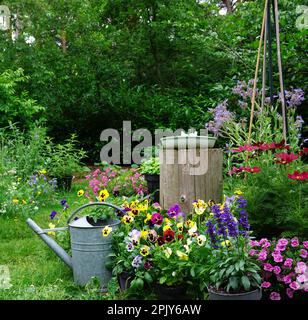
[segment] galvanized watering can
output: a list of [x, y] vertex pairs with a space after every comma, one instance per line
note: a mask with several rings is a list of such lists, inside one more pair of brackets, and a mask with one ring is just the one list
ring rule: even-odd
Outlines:
[[[111, 277], [111, 272], [106, 269], [105, 265], [108, 255], [111, 251], [111, 237], [102, 237], [102, 230], [104, 226], [93, 226], [88, 222], [86, 217], [82, 217], [77, 219], [73, 219], [77, 213], [86, 208], [92, 206], [101, 205], [110, 207], [121, 212], [126, 213], [123, 209], [110, 203], [100, 202], [94, 202], [82, 206], [73, 212], [67, 221], [68, 227], [49, 229], [42, 229], [31, 219], [27, 219], [27, 223], [30, 227], [73, 271], [75, 284], [84, 285], [93, 277], [97, 277], [100, 281], [103, 289], [106, 289], [107, 284]], [[72, 257], [48, 235], [48, 232], [54, 232], [68, 229], [70, 233]], [[119, 220], [113, 220], [108, 225], [114, 230], [119, 226], [120, 222]]]

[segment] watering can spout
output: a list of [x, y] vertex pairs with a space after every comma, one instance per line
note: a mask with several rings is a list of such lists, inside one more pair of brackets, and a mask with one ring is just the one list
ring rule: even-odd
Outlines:
[[[72, 259], [64, 249], [53, 239], [47, 235], [48, 230], [44, 230], [39, 227], [31, 218], [27, 219], [27, 223], [32, 230], [53, 250], [71, 269], [73, 268]], [[65, 229], [67, 228], [62, 228]]]

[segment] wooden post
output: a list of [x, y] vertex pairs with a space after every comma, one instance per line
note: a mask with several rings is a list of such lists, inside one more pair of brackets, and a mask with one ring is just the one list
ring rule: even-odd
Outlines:
[[220, 149], [177, 149], [173, 150], [167, 149], [160, 149], [160, 203], [163, 208], [167, 209], [171, 206], [176, 203], [180, 204], [183, 212], [188, 213], [192, 210], [192, 202], [197, 199], [201, 199], [207, 201], [211, 199], [217, 202], [222, 201], [223, 183], [223, 151]]

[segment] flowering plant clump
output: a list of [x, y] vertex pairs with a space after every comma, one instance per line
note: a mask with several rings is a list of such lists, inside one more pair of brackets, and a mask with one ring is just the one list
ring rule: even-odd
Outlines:
[[[218, 204], [211, 200], [207, 202], [201, 199], [194, 200], [192, 212], [183, 213], [179, 204], [175, 204], [167, 210], [163, 210], [158, 203], [150, 204], [146, 202], [136, 200], [123, 203], [122, 207], [127, 213], [121, 216], [122, 226], [112, 234], [116, 242], [113, 273], [117, 275], [124, 271], [129, 272], [134, 279], [131, 283], [131, 288], [140, 290], [146, 284], [162, 284], [170, 286], [182, 284], [191, 285], [194, 289], [194, 293], [203, 296], [204, 290], [211, 284], [220, 289], [234, 292], [257, 287], [261, 279], [258, 275], [259, 268], [255, 261], [248, 255], [248, 249], [250, 229], [246, 208], [246, 201], [238, 189], [233, 197], [225, 197], [224, 202]], [[225, 262], [226, 260], [229, 268], [219, 268], [218, 264]], [[219, 276], [214, 272], [223, 271]]]
[[259, 275], [259, 268], [255, 261], [249, 256], [249, 245], [250, 225], [248, 221], [248, 215], [246, 209], [247, 202], [242, 196], [240, 191], [237, 191], [237, 195], [231, 197], [227, 197], [223, 205], [213, 205], [211, 208], [211, 213], [206, 225], [211, 244], [214, 249], [211, 256], [211, 266], [209, 287], [213, 290], [220, 292], [237, 293], [245, 292], [253, 290], [260, 286], [261, 279]]
[[130, 196], [134, 194], [139, 194], [141, 195], [147, 192], [146, 185], [144, 178], [138, 171], [137, 169], [122, 169], [116, 166], [109, 166], [102, 170], [98, 168], [85, 177], [89, 184], [87, 189], [85, 193], [86, 197], [93, 200], [94, 198], [98, 197], [100, 191], [106, 189], [110, 195], [113, 195], [114, 197], [121, 196]]
[[262, 287], [266, 295], [272, 300], [290, 299], [308, 292], [308, 241], [301, 242], [296, 238], [289, 239], [283, 238], [271, 241], [265, 238], [264, 238], [259, 241], [251, 241], [252, 250], [248, 253], [257, 260], [262, 268]]

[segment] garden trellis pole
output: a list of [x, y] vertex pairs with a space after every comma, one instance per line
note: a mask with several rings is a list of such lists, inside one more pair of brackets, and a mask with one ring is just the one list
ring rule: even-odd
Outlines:
[[[251, 110], [248, 137], [248, 144], [251, 144], [251, 137], [254, 114], [254, 109], [256, 94], [256, 89], [259, 69], [262, 44], [264, 41], [263, 62], [262, 85], [262, 101], [261, 110], [263, 109], [265, 100], [266, 74], [266, 65], [268, 64], [269, 75], [270, 99], [271, 105], [273, 105], [273, 76], [272, 53], [272, 43], [271, 20], [271, 4], [273, 9], [273, 15], [275, 27], [275, 31], [277, 52], [277, 59], [280, 88], [280, 99], [282, 107], [282, 123], [283, 139], [287, 142], [287, 125], [286, 102], [285, 96], [283, 75], [281, 54], [280, 39], [279, 17], [278, 0], [266, 0], [265, 2], [261, 32], [259, 45], [253, 87], [253, 91], [251, 101]], [[266, 52], [268, 51], [268, 59], [266, 59]], [[265, 49], [267, 44], [268, 50]], [[266, 25], [266, 31], [265, 28], [265, 23]]]

